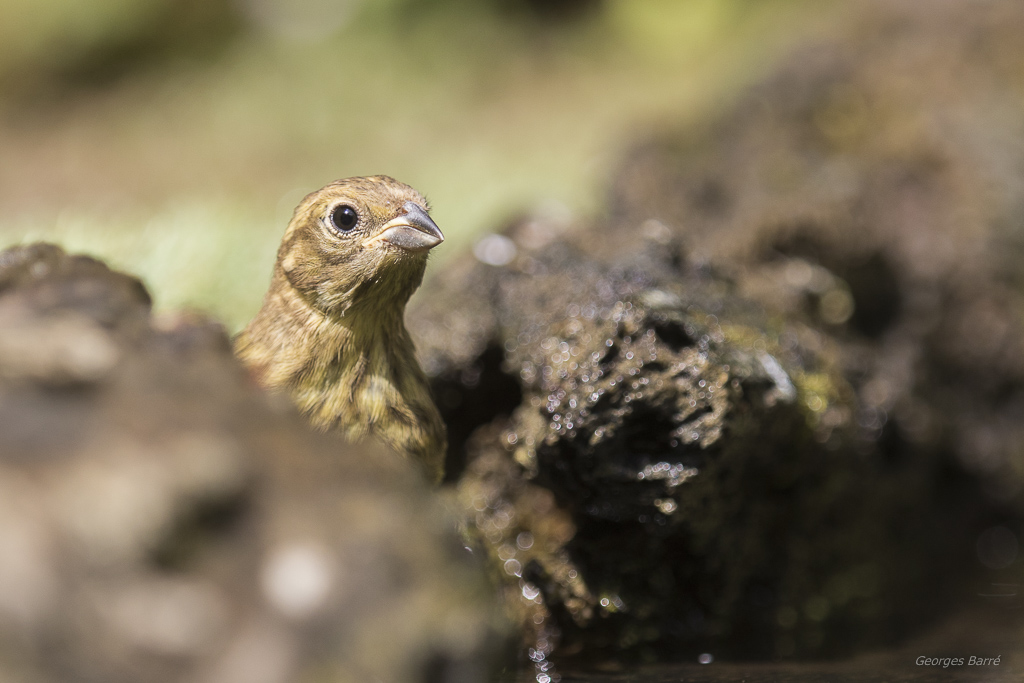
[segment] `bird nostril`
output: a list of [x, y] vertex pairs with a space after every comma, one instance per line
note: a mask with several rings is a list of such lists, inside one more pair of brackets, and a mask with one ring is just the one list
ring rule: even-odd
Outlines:
[[412, 214], [418, 214], [421, 213], [426, 215], [427, 211], [424, 207], [417, 203], [412, 201], [406, 201], [399, 210], [399, 215], [402, 216]]

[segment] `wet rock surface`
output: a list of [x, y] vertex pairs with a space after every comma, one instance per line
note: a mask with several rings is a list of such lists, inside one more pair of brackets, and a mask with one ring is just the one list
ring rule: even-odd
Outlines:
[[870, 2], [845, 15], [833, 41], [805, 48], [717, 120], [700, 129], [671, 132], [636, 148], [618, 173], [612, 188], [613, 227], [655, 222], [692, 254], [728, 268], [742, 293], [776, 309], [811, 316], [843, 342], [842, 364], [866, 410], [877, 412], [876, 428], [907, 447], [947, 453], [982, 480], [991, 500], [1018, 508], [1021, 502], [1020, 449], [1024, 409], [1024, 283], [1022, 279], [1024, 124], [1009, 112], [1019, 107], [1024, 51], [1018, 37], [1024, 28], [1024, 7], [1014, 2], [990, 0], [969, 6], [958, 3]]
[[729, 657], [831, 655], [905, 636], [965, 597], [1020, 584], [1015, 562], [1021, 531], [1021, 426], [1024, 422], [1024, 288], [1021, 284], [1022, 131], [1018, 116], [1024, 12], [1018, 2], [864, 3], [845, 11], [830, 42], [804, 49], [710, 125], [662, 135], [634, 148], [612, 182], [607, 217], [572, 226], [541, 216], [515, 221], [437, 279], [409, 321], [454, 436], [451, 469], [463, 504], [505, 587], [510, 607], [529, 628], [541, 674], [553, 648], [586, 661], [623, 656], [688, 658], [708, 647]]
[[236, 681], [248, 683], [305, 680], [358, 681], [485, 680], [497, 628], [490, 591], [429, 489], [401, 458], [310, 432], [290, 407], [257, 391], [234, 360], [221, 326], [198, 317], [151, 320], [148, 295], [138, 281], [89, 258], [68, 256], [49, 244], [0, 251], [0, 677], [5, 681]]
[[[631, 255], [611, 260], [572, 244], [580, 235], [562, 236], [532, 250], [523, 235], [538, 228], [527, 221], [501, 237], [514, 245], [515, 257], [503, 266], [467, 261], [433, 284], [439, 306], [422, 308], [413, 316], [426, 363], [436, 374], [439, 400], [457, 423], [462, 405], [478, 402], [476, 378], [498, 372], [484, 363], [499, 363], [509, 395], [489, 400], [491, 406], [519, 399], [514, 408], [475, 431], [466, 442], [467, 469], [455, 486], [472, 528], [490, 555], [510, 607], [529, 632], [531, 656], [542, 669], [554, 649], [564, 658], [689, 658], [711, 647], [725, 657], [827, 654], [890, 638], [941, 610], [946, 583], [962, 574], [964, 549], [944, 543], [948, 535], [964, 537], [963, 520], [934, 513], [944, 474], [941, 461], [886, 456], [875, 430], [858, 422], [862, 407], [840, 367], [841, 346], [804, 317], [772, 315], [736, 294], [735, 285], [699, 264], [676, 258], [655, 240], [644, 240]], [[948, 572], [921, 577], [924, 567], [942, 561]]]
[[612, 188], [613, 214], [625, 224], [657, 223], [687, 252], [728, 269], [741, 293], [787, 315], [810, 315], [842, 344], [839, 363], [862, 408], [857, 421], [876, 432], [876, 442], [889, 460], [943, 462], [949, 473], [935, 494], [936, 514], [964, 505], [973, 510], [964, 536], [947, 539], [964, 547], [989, 584], [976, 593], [1012, 605], [1021, 580], [1020, 547], [1024, 532], [1024, 304], [1024, 183], [1024, 123], [1009, 112], [1019, 107], [1022, 95], [1024, 8], [1017, 2], [990, 0], [969, 6], [958, 3], [864, 3], [841, 19], [831, 42], [806, 47], [722, 116], [701, 129], [671, 132], [637, 147], [618, 173]]
[[[641, 666], [619, 667], [599, 672], [576, 672], [565, 678], [578, 683], [747, 683], [753, 681], [770, 681], [774, 683], [816, 683], [823, 681], [842, 683], [960, 683], [966, 681], [1008, 683], [1020, 680], [1024, 662], [1021, 651], [1020, 622], [1007, 611], [969, 610], [929, 628], [927, 632], [893, 648], [830, 661], [781, 661], [735, 662], [723, 661], [708, 653], [700, 660]], [[513, 680], [519, 683], [537, 680], [531, 671]]]

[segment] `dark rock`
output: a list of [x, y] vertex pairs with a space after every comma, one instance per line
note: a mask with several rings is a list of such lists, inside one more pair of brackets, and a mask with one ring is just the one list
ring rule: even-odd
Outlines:
[[[894, 465], [883, 456], [876, 429], [858, 424], [862, 409], [839, 364], [842, 349], [835, 340], [800, 316], [776, 316], [736, 295], [734, 285], [701, 265], [673, 257], [655, 235], [610, 260], [584, 231], [531, 243], [538, 222], [528, 221], [497, 237], [512, 258], [501, 267], [465, 259], [431, 284], [433, 296], [409, 317], [440, 395], [473, 395], [479, 373], [504, 371], [504, 395], [489, 395], [490, 406], [507, 405], [521, 396], [513, 411], [493, 414], [461, 447], [468, 461], [457, 492], [476, 533], [491, 554], [510, 606], [531, 634], [534, 656], [541, 664], [557, 642], [562, 656], [694, 657], [707, 648], [740, 657], [831, 653], [892, 637], [943, 607], [934, 597], [951, 577], [962, 576], [963, 558], [940, 540], [941, 531], [963, 534], [953, 523], [930, 517], [940, 466], [918, 458]], [[920, 572], [938, 558], [948, 563], [949, 574], [922, 580]], [[464, 398], [450, 403], [450, 418], [458, 422]]]
[[399, 457], [310, 432], [284, 401], [271, 399], [256, 389], [233, 358], [222, 327], [195, 315], [151, 320], [147, 293], [139, 282], [88, 258], [67, 256], [55, 246], [35, 245], [0, 251], [0, 677], [5, 681], [242, 681], [246, 683], [302, 680], [483, 681], [498, 627], [489, 590], [440, 506], [417, 474]]
[[1011, 0], [987, 0], [969, 5], [944, 0], [926, 5], [910, 1], [859, 3], [844, 14], [831, 43], [803, 49], [720, 118], [702, 128], [668, 133], [637, 147], [619, 170], [612, 189], [616, 225], [656, 220], [688, 250], [729, 270], [742, 294], [788, 313], [808, 313], [844, 342], [841, 362], [865, 408], [883, 416], [878, 428], [920, 450], [949, 453], [968, 471], [983, 479], [994, 503], [1024, 509], [1020, 428], [1024, 398], [1024, 186], [1024, 121], [1011, 113], [1020, 105], [1019, 75], [1024, 68], [1024, 6]]
[[[648, 657], [688, 657], [707, 648], [734, 656], [825, 655], [899, 638], [974, 591], [967, 579], [1019, 584], [1013, 565], [1023, 528], [1024, 270], [1021, 266], [1024, 149], [1018, 74], [1024, 72], [1024, 7], [1011, 1], [973, 3], [871, 2], [842, 10], [830, 43], [804, 49], [712, 123], [660, 136], [636, 147], [614, 177], [609, 215], [571, 231], [541, 219], [526, 219], [478, 244], [476, 257], [451, 265], [410, 320], [449, 419], [461, 425], [451, 459], [465, 461], [461, 498], [506, 584], [510, 603], [531, 629], [541, 663], [556, 642], [590, 661], [622, 650]], [[492, 410], [460, 411], [470, 397], [483, 397]], [[485, 391], [473, 378], [502, 376]]]
[[[816, 317], [841, 343], [839, 362], [861, 405], [859, 421], [876, 431], [885, 458], [897, 464], [923, 458], [939, 463], [947, 474], [934, 494], [937, 515], [960, 509], [965, 534], [947, 538], [985, 572], [980, 593], [1000, 596], [1023, 579], [1017, 555], [1024, 535], [1024, 227], [1024, 120], [1014, 114], [1021, 102], [1020, 74], [1024, 71], [1024, 5], [1010, 0], [989, 0], [969, 5], [944, 0], [926, 5], [910, 1], [861, 3], [844, 13], [829, 43], [802, 50], [716, 121], [702, 128], [668, 133], [637, 147], [616, 175], [612, 191], [617, 220], [634, 226], [655, 218], [687, 249], [729, 270], [742, 293], [788, 315], [798, 312]], [[853, 307], [822, 287], [833, 277]], [[1003, 538], [1000, 552], [990, 553], [992, 538]], [[994, 599], [1013, 606], [1012, 596]]]

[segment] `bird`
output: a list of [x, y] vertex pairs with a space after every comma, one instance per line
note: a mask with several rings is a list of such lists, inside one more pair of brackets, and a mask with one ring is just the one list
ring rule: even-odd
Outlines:
[[430, 250], [442, 243], [445, 237], [429, 215], [428, 201], [415, 189], [386, 175], [340, 179], [306, 196], [296, 208], [279, 247], [269, 289], [257, 314], [233, 341], [235, 355], [263, 388], [286, 392], [314, 427], [322, 431], [337, 431], [354, 440], [373, 438], [421, 465], [428, 479], [435, 483], [442, 481], [447, 440], [445, 424], [432, 397], [428, 380], [417, 360], [414, 344], [403, 320], [406, 304], [423, 279]]

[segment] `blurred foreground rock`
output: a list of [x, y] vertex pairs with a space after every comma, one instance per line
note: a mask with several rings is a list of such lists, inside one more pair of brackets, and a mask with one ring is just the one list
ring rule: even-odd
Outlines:
[[452, 433], [459, 495], [506, 588], [509, 604], [537, 640], [531, 656], [542, 665], [553, 646], [594, 659], [622, 652], [657, 657], [829, 655], [892, 641], [980, 591], [971, 580], [1016, 585], [1024, 494], [1024, 196], [1020, 74], [1024, 72], [1024, 5], [990, 0], [976, 3], [862, 2], [844, 9], [832, 43], [803, 51], [711, 125], [662, 135], [634, 149], [614, 178], [607, 218], [576, 227], [545, 215], [526, 218], [479, 242], [474, 253], [436, 279], [411, 321]]
[[295, 681], [483, 681], [497, 628], [489, 589], [423, 482], [401, 459], [309, 432], [288, 405], [276, 404], [252, 387], [233, 358], [221, 327], [199, 318], [151, 321], [148, 296], [140, 282], [85, 257], [70, 257], [49, 244], [0, 251], [0, 679], [7, 681], [198, 681], [252, 683]]

